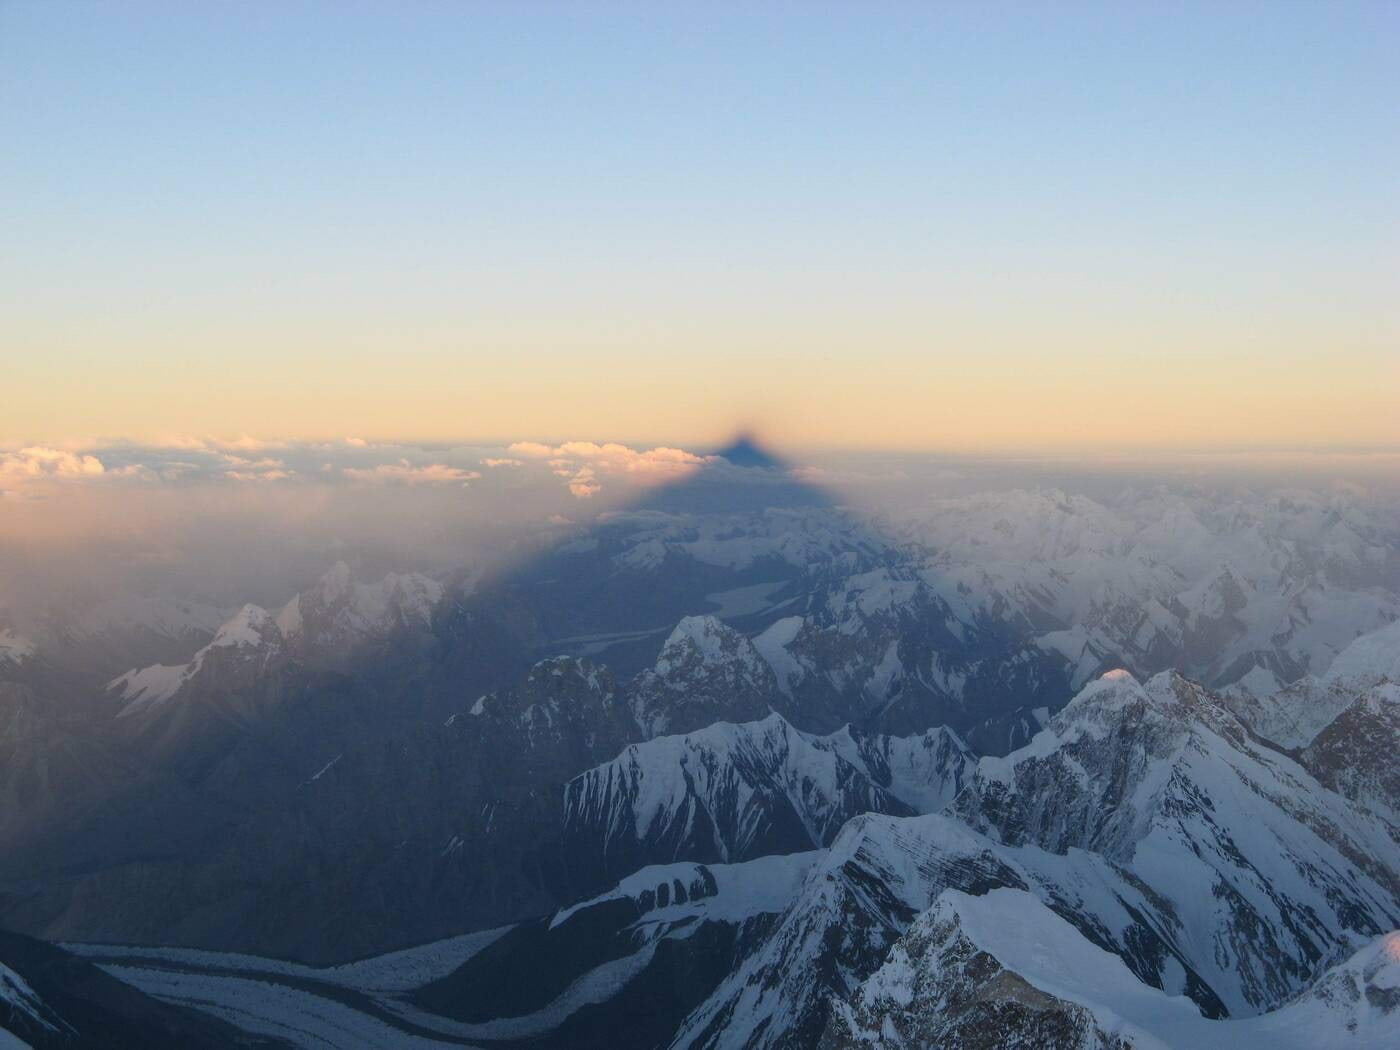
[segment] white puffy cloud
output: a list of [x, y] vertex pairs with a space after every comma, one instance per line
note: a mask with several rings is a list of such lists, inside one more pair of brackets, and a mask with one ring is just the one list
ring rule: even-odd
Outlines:
[[16, 491], [25, 486], [47, 480], [80, 480], [101, 477], [106, 471], [104, 464], [94, 455], [37, 445], [21, 448], [16, 451], [0, 452], [0, 491]]
[[545, 460], [555, 475], [567, 480], [570, 492], [579, 498], [590, 498], [601, 491], [605, 480], [615, 477], [642, 483], [658, 482], [683, 477], [704, 465], [715, 461], [716, 457], [699, 455], [677, 448], [663, 446], [641, 451], [619, 443], [598, 443], [587, 441], [569, 441], [556, 446], [532, 442], [518, 442], [508, 446], [509, 453], [537, 460]]
[[512, 458], [487, 458], [480, 460], [481, 464], [489, 468], [512, 467], [524, 466], [523, 461]]
[[365, 468], [344, 468], [341, 474], [354, 481], [405, 484], [410, 485], [455, 483], [464, 485], [481, 477], [480, 472], [467, 470], [440, 463], [416, 466], [404, 458], [395, 463]]

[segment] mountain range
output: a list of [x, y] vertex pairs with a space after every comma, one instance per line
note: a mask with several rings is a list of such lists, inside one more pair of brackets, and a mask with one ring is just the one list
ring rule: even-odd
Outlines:
[[225, 609], [154, 597], [0, 633], [0, 927], [0, 1029], [31, 1046], [131, 1045], [608, 1047], [1101, 1046], [1380, 1046], [1400, 1033], [1400, 530], [1380, 512], [1339, 497], [1129, 491], [1108, 502], [1048, 489], [937, 499], [895, 518], [871, 519], [802, 481], [753, 443], [740, 443], [696, 475], [583, 527], [559, 527], [497, 564], [364, 578], [345, 560], [280, 603]]

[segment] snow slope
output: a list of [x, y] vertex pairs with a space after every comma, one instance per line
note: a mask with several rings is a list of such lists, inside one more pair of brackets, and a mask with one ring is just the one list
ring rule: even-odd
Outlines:
[[1052, 851], [1091, 850], [1123, 865], [1171, 906], [1183, 924], [1183, 946], [1202, 975], [1234, 1014], [1268, 1010], [1289, 999], [1314, 979], [1320, 962], [1400, 925], [1400, 852], [1383, 822], [1324, 787], [1297, 761], [1255, 742], [1218, 697], [1175, 674], [1163, 673], [1141, 686], [1126, 672], [1112, 672], [1085, 688], [1028, 746], [1004, 758], [984, 758], [952, 809], [971, 826], [1011, 845], [1033, 844]]
[[576, 777], [565, 786], [563, 858], [576, 870], [597, 864], [599, 881], [610, 881], [639, 865], [683, 859], [730, 863], [766, 854], [799, 852], [828, 844], [849, 818], [866, 811], [905, 814], [942, 808], [959, 791], [975, 760], [956, 735], [942, 728], [909, 739], [853, 734], [849, 727], [829, 736], [804, 735], [776, 714], [758, 722], [737, 725], [722, 722], [686, 735], [661, 737], [628, 747], [618, 758]]
[[1035, 848], [1005, 848], [942, 815], [907, 818], [867, 815], [851, 820], [817, 864], [771, 933], [685, 1022], [675, 1040], [675, 1047], [780, 1047], [813, 1045], [825, 1026], [832, 999], [847, 996], [881, 964], [914, 917], [931, 906], [945, 888], [980, 893], [999, 886], [1028, 890], [1127, 962], [1139, 976], [1181, 993], [1218, 1013], [1222, 1005], [1194, 973], [1177, 944], [1181, 929], [1170, 909], [1121, 869], [1100, 857], [1077, 850], [1061, 857]]
[[936, 1045], [978, 1045], [979, 1036], [994, 1024], [998, 1046], [1065, 1045], [1107, 1047], [1125, 1044], [1143, 1050], [1191, 1047], [1206, 1050], [1278, 1050], [1391, 1045], [1400, 1039], [1400, 931], [1380, 938], [1328, 972], [1307, 993], [1273, 1013], [1242, 1020], [1212, 1020], [1202, 1017], [1192, 1001], [1141, 983], [1116, 955], [1095, 945], [1032, 894], [1012, 889], [995, 889], [978, 897], [950, 889], [909, 928], [882, 965], [849, 1000], [838, 1005], [822, 1044], [827, 1050], [875, 1044], [892, 1049]]

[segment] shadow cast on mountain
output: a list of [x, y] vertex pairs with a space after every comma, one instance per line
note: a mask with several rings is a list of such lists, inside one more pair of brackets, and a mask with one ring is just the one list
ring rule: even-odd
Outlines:
[[768, 701], [800, 730], [829, 733], [850, 722], [864, 732], [914, 733], [945, 722], [977, 740], [977, 723], [1068, 698], [1067, 683], [1005, 623], [959, 623], [891, 538], [752, 443], [743, 439], [688, 476], [656, 488], [473, 582], [448, 587], [427, 624], [403, 626], [352, 659], [325, 666], [291, 646], [267, 657], [253, 682], [203, 677], [140, 723], [118, 720], [93, 734], [139, 772], [111, 786], [109, 798], [55, 815], [39, 841], [6, 843], [12, 854], [27, 856], [22, 884], [0, 887], [0, 921], [39, 935], [130, 943], [171, 942], [319, 961], [337, 961], [540, 914], [559, 902], [549, 845], [559, 837], [564, 784], [642, 737], [620, 697], [685, 617], [716, 616], [776, 664]]

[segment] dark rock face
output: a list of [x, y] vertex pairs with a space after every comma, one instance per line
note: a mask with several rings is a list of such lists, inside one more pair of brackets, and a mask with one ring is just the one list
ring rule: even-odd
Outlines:
[[1341, 794], [1385, 823], [1393, 840], [1400, 844], [1400, 759], [1400, 686], [1384, 682], [1368, 690], [1324, 728], [1300, 754], [1300, 762], [1326, 787]]
[[43, 687], [15, 681], [0, 681], [0, 856], [8, 855], [12, 863], [17, 845], [45, 832], [54, 814], [81, 812], [99, 804], [114, 785], [128, 782], [136, 774], [117, 752], [90, 732], [81, 713], [74, 712], [42, 691]]
[[1003, 1050], [1009, 1048], [1052, 1048], [1056, 1050], [1129, 1050], [1133, 1043], [1104, 1030], [1090, 1009], [1045, 994], [965, 937], [954, 916], [935, 922], [921, 922], [900, 941], [890, 956], [909, 969], [898, 999], [881, 989], [837, 1005], [818, 1044], [821, 1050], [853, 1050], [876, 1043], [885, 1048], [956, 1047], [972, 1050]]
[[[709, 920], [702, 909], [649, 923], [648, 914], [666, 908], [652, 891], [639, 898], [611, 898], [583, 906], [558, 919], [529, 921], [514, 928], [459, 969], [414, 993], [417, 1005], [473, 1026], [494, 1045], [564, 1047], [663, 1046], [685, 1015], [702, 1002], [771, 925], [772, 915], [759, 913], [737, 919]], [[510, 1031], [511, 1019], [541, 1015], [579, 977], [601, 969], [616, 971], [620, 985], [616, 993], [572, 1013], [544, 1031]], [[697, 874], [691, 887], [700, 901], [716, 892]]]
[[[537, 849], [559, 829], [562, 782], [636, 739], [636, 728], [611, 676], [589, 664], [562, 659], [537, 665], [518, 688], [484, 696], [476, 713], [380, 738], [334, 732], [358, 708], [351, 697], [329, 697], [324, 687], [277, 703], [274, 740], [299, 739], [290, 724], [305, 716], [305, 738], [343, 749], [302, 759], [300, 780], [287, 782], [285, 753], [266, 755], [264, 733], [245, 736], [202, 770], [202, 793], [173, 814], [177, 827], [191, 826], [189, 841], [167, 844], [165, 857], [127, 853], [125, 861], [65, 880], [48, 880], [8, 910], [8, 917], [57, 937], [152, 943], [203, 943], [320, 961], [431, 939], [446, 930], [486, 926], [548, 911], [555, 899]], [[103, 814], [156, 836], [158, 810], [144, 791]], [[219, 813], [214, 790], [238, 796], [238, 785], [249, 785], [238, 808], [222, 807], [233, 827], [206, 829], [200, 823]], [[358, 915], [356, 924], [342, 921], [347, 909]]]
[[664, 645], [654, 667], [640, 673], [628, 686], [631, 710], [646, 737], [687, 733], [720, 722], [743, 723], [765, 718], [778, 696], [776, 677], [748, 638], [711, 616], [683, 618]]
[[[1028, 644], [1023, 628], [984, 616], [962, 619], [929, 585], [917, 563], [885, 550], [852, 553], [812, 571], [802, 624], [782, 648], [780, 686], [790, 698], [780, 709], [802, 728], [828, 732], [848, 722], [874, 731], [904, 735], [942, 724], [961, 732], [979, 727], [984, 748], [1004, 752], [1023, 710], [1041, 706], [1059, 708], [1071, 693], [1063, 661]], [[761, 638], [756, 641], [765, 653], [772, 651]]]

